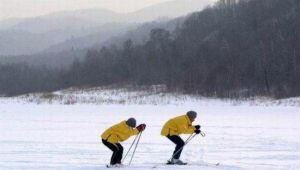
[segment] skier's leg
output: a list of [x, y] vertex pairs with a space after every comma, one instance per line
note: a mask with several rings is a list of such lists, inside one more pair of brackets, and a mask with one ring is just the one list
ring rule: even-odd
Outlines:
[[113, 153], [111, 157], [111, 159], [110, 164], [113, 165], [117, 163], [117, 159], [118, 159], [117, 155], [119, 151], [119, 149], [118, 145], [114, 144], [111, 143], [106, 141], [107, 140], [102, 140], [103, 144], [109, 148]]
[[123, 155], [123, 150], [124, 150], [121, 144], [119, 143], [115, 144], [118, 146], [118, 151], [116, 157], [116, 163], [121, 164], [121, 162]]
[[175, 150], [174, 150], [173, 154], [173, 158], [175, 159], [179, 159], [181, 155], [182, 149], [183, 151], [184, 142], [181, 138], [180, 136], [174, 135], [172, 136], [167, 136], [168, 139], [172, 141], [172, 142], [176, 144]]

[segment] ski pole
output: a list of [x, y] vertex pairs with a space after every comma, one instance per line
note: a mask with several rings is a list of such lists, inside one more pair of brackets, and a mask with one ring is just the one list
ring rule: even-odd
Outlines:
[[138, 135], [137, 135], [132, 143], [125, 156], [124, 157], [121, 162], [124, 162], [126, 158], [133, 146], [135, 142], [138, 137]]
[[184, 146], [188, 144], [197, 134], [191, 134], [184, 143], [184, 144], [179, 150], [175, 152], [169, 160], [170, 162], [178, 152], [182, 150]]
[[203, 137], [207, 136], [206, 135], [204, 132], [200, 131], [201, 136]]
[[137, 142], [135, 146], [134, 150], [132, 154], [132, 156], [130, 160], [129, 165], [130, 166], [133, 158], [134, 156], [138, 145], [142, 134], [142, 131], [138, 136]]

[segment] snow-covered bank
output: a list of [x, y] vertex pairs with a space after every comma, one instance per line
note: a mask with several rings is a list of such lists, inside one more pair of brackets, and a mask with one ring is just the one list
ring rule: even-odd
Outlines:
[[271, 98], [263, 97], [256, 97], [244, 99], [222, 99], [203, 97], [195, 95], [188, 95], [177, 93], [169, 93], [165, 91], [163, 87], [159, 86], [152, 86], [154, 87], [143, 89], [123, 88], [99, 87], [95, 88], [75, 89], [72, 88], [50, 93], [37, 93], [8, 98], [0, 97], [0, 103], [9, 102], [29, 103], [44, 104], [64, 104], [68, 105], [73, 104], [92, 104], [101, 105], [105, 104], [140, 105], [179, 105], [189, 103], [192, 105], [237, 105], [260, 106], [291, 106], [300, 107], [300, 97], [277, 100]]
[[[116, 104], [104, 105], [82, 104], [67, 105], [53, 104], [40, 104], [6, 101], [2, 99], [0, 105], [0, 169], [74, 169], [87, 170], [104, 169], [109, 160], [111, 152], [101, 144], [99, 136], [108, 126], [130, 117], [136, 117], [139, 123], [145, 122], [148, 126], [142, 137], [136, 156], [133, 161], [133, 166], [123, 169], [149, 169], [166, 161], [170, 156], [174, 148], [173, 144], [159, 134], [162, 124], [171, 117], [184, 113], [189, 110], [196, 110], [199, 114], [196, 124], [200, 123], [207, 135], [205, 138], [198, 136], [183, 150], [182, 159], [191, 164], [184, 167], [159, 166], [155, 169], [260, 169], [280, 169], [284, 170], [291, 169], [295, 170], [300, 169], [300, 108], [296, 107], [268, 106], [270, 107], [242, 105], [234, 106], [230, 104], [207, 101], [207, 105], [203, 103], [198, 105], [193, 102], [188, 102], [177, 105], [170, 104], [160, 105], [134, 105]], [[133, 139], [123, 143], [126, 152]], [[209, 165], [220, 162], [220, 166]]]

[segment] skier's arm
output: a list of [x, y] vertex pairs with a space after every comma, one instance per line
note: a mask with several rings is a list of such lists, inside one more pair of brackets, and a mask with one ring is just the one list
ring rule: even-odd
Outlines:
[[139, 132], [137, 128], [134, 128], [132, 132], [131, 136], [139, 134]]
[[185, 123], [183, 124], [177, 124], [178, 129], [179, 133], [188, 134], [193, 134], [196, 129], [195, 127], [190, 124]]
[[196, 129], [194, 126], [190, 125], [188, 125], [184, 133], [187, 134], [193, 134]]

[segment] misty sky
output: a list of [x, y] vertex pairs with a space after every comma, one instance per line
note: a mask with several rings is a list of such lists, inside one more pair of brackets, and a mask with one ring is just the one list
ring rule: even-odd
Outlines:
[[[68, 10], [84, 9], [89, 8], [103, 8], [110, 9], [117, 12], [130, 12], [135, 11], [144, 7], [172, 0], [0, 0], [0, 21], [9, 18], [18, 18], [29, 17], [47, 14], [52, 12]], [[216, 1], [212, 0], [210, 1]]]

